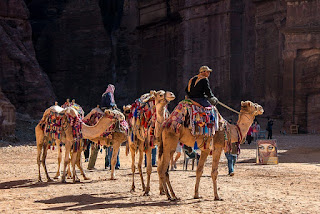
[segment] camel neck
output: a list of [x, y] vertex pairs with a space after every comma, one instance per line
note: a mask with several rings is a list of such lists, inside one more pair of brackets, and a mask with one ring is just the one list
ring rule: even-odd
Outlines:
[[254, 115], [249, 113], [245, 113], [241, 112], [239, 115], [239, 118], [237, 123], [238, 129], [239, 127], [240, 134], [242, 137], [243, 138], [245, 137], [251, 125], [252, 124], [255, 117]]
[[98, 122], [97, 124], [93, 126], [89, 126], [84, 123], [82, 123], [82, 130], [83, 138], [87, 139], [91, 139], [96, 138], [103, 134], [113, 123], [112, 119], [109, 118], [104, 115]]

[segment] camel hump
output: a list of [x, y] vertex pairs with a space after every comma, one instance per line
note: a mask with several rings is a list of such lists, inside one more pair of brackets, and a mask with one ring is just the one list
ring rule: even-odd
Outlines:
[[48, 110], [52, 112], [59, 113], [63, 113], [64, 110], [65, 109], [57, 105], [53, 106], [52, 106], [48, 109], [46, 111]]

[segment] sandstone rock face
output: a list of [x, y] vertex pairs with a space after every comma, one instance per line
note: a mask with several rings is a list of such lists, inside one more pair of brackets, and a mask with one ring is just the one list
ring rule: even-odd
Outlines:
[[16, 122], [16, 110], [15, 108], [6, 97], [2, 92], [0, 88], [0, 137], [4, 137], [5, 136], [14, 134], [15, 130]]
[[[241, 100], [251, 100], [262, 105], [265, 110], [264, 116], [279, 117], [285, 119], [285, 129], [291, 124], [299, 124], [302, 132], [320, 132], [319, 103], [319, 50], [320, 42], [319, 31], [320, 2], [312, 0], [188, 0], [104, 0], [82, 1], [73, 0], [65, 1], [35, 1], [29, 1], [28, 7], [31, 13], [30, 20], [33, 30], [33, 39], [39, 63], [49, 77], [60, 104], [67, 98], [73, 98], [87, 110], [100, 102], [100, 97], [109, 82], [116, 86], [116, 99], [119, 106], [133, 102], [135, 98], [152, 89], [163, 89], [173, 91], [177, 97], [172, 106], [184, 97], [184, 90], [189, 78], [197, 74], [200, 66], [205, 65], [212, 67], [213, 71], [209, 79], [214, 93], [222, 102], [238, 110]], [[45, 78], [35, 60], [30, 39], [31, 31], [23, 5], [19, 0], [0, 2], [1, 17], [14, 17], [10, 20], [1, 18], [0, 33], [7, 35], [0, 37], [0, 44], [11, 47], [7, 41], [17, 44], [22, 40], [24, 45], [20, 45], [1, 52], [1, 63], [17, 72], [8, 72], [1, 68], [1, 83], [4, 93], [20, 111], [24, 103], [33, 103], [38, 99], [43, 99], [43, 94], [35, 95], [36, 87], [44, 88], [45, 93], [50, 94], [50, 83], [38, 79]], [[13, 1], [23, 6], [16, 7], [14, 11], [7, 9]], [[232, 114], [221, 108], [223, 115]], [[22, 80], [21, 76], [26, 76], [27, 81]], [[34, 60], [24, 60], [30, 56]], [[37, 65], [37, 69], [28, 69]], [[6, 82], [3, 77], [10, 78]]]
[[[110, 82], [116, 86], [115, 97], [119, 106], [133, 101], [136, 94], [136, 70], [134, 62], [135, 58], [132, 53], [138, 48], [131, 47], [135, 45], [136, 39], [131, 38], [135, 37], [136, 15], [136, 1], [127, 1], [116, 6], [120, 1], [97, 0], [91, 1], [82, 1], [72, 0], [67, 2], [55, 1], [49, 1], [45, 4], [37, 1], [31, 2], [28, 6], [31, 13], [31, 22], [35, 32], [34, 41], [39, 62], [48, 75], [53, 85], [54, 91], [58, 98], [59, 103], [63, 103], [68, 98], [75, 98], [77, 102], [87, 110], [100, 103], [102, 94]], [[121, 20], [124, 26], [119, 29], [120, 20], [113, 18], [124, 9], [124, 13]]]
[[55, 96], [52, 90], [50, 82], [46, 74], [41, 69], [36, 59], [31, 37], [31, 27], [28, 21], [28, 10], [23, 0], [9, 0], [0, 2], [0, 84], [2, 91], [19, 112], [35, 116], [36, 115], [40, 115], [43, 110], [53, 103]]

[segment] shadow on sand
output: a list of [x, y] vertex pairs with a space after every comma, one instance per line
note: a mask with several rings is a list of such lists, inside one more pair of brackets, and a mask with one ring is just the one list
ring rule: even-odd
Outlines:
[[[118, 193], [107, 193], [104, 195], [109, 195], [109, 197], [101, 197], [101, 195], [93, 194], [84, 194], [76, 196], [75, 195], [71, 195], [60, 197], [58, 197], [46, 200], [39, 200], [34, 202], [38, 203], [51, 204], [55, 204], [59, 205], [68, 203], [68, 205], [59, 206], [45, 209], [43, 210], [48, 210], [52, 211], [56, 210], [79, 211], [92, 210], [96, 210], [112, 208], [120, 208], [153, 206], [157, 206], [161, 207], [168, 206], [176, 206], [178, 202], [174, 202], [164, 201], [163, 202], [157, 201], [153, 201], [147, 200], [148, 198], [144, 201], [130, 202], [129, 198], [131, 199], [135, 197], [143, 197], [141, 196], [131, 196], [133, 195], [126, 196], [122, 196]], [[128, 202], [112, 202], [114, 201], [118, 201], [120, 200]], [[71, 206], [70, 203], [74, 203]]]

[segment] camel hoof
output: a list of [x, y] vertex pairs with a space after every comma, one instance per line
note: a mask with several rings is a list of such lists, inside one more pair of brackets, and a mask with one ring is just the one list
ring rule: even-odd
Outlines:
[[43, 181], [40, 179], [38, 179], [38, 183], [42, 183]]
[[61, 183], [67, 183], [66, 180], [61, 180]]
[[88, 177], [84, 177], [86, 176], [82, 177], [85, 179], [83, 180], [90, 180], [90, 178]]
[[80, 179], [73, 179], [73, 183], [80, 183]]
[[146, 192], [142, 195], [145, 196], [150, 196], [150, 193], [148, 192]]
[[223, 199], [219, 198], [215, 198], [214, 201], [225, 201]]
[[115, 178], [110, 178], [110, 180], [118, 180]]
[[170, 201], [174, 201], [172, 202], [176, 201], [180, 201], [180, 198], [175, 197], [170, 199], [172, 200]]
[[60, 175], [55, 175], [57, 176], [53, 177], [53, 179], [58, 179]]
[[53, 181], [50, 177], [49, 179], [48, 177], [47, 182], [53, 182]]
[[160, 195], [165, 195], [165, 192], [164, 191], [160, 191]]
[[131, 189], [130, 191], [131, 193], [135, 192], [135, 189]]
[[197, 195], [196, 196], [195, 194], [194, 199], [202, 199], [204, 197]]

